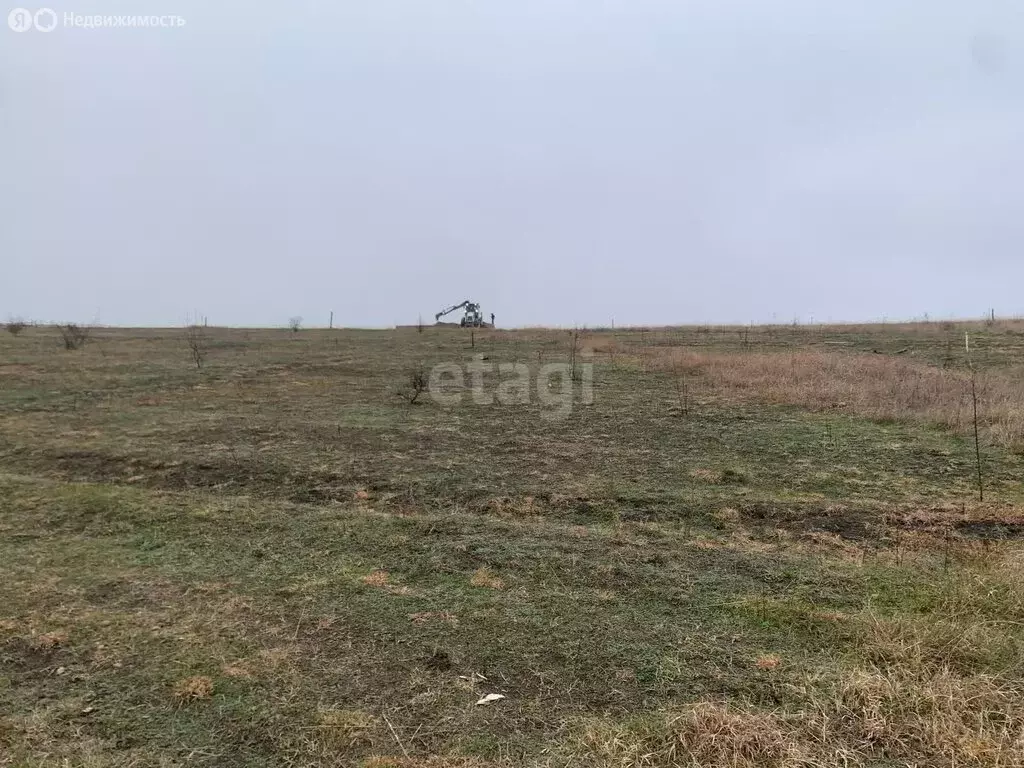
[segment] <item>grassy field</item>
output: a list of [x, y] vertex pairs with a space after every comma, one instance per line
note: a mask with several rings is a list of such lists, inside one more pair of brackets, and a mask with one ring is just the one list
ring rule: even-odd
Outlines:
[[[56, 329], [36, 326], [0, 338], [0, 766], [435, 766], [1024, 766], [1024, 322], [868, 326], [640, 329], [475, 331], [445, 328], [368, 331], [202, 329], [197, 369], [183, 330], [94, 329], [82, 349], [64, 350]], [[415, 371], [439, 364], [522, 363], [535, 379], [542, 365], [569, 362], [575, 346], [579, 365], [592, 365], [592, 403], [574, 381], [572, 406], [562, 418], [532, 390], [528, 402], [442, 404], [426, 393], [412, 405], [400, 396]], [[984, 501], [980, 499], [964, 332], [970, 331], [979, 392]], [[500, 373], [484, 374], [486, 392], [498, 392]]]

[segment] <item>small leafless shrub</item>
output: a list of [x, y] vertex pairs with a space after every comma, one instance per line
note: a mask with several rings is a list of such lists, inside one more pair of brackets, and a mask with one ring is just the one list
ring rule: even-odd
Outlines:
[[189, 348], [191, 357], [198, 370], [201, 369], [204, 360], [206, 356], [207, 345], [205, 333], [203, 327], [195, 324], [186, 327], [186, 342]]
[[299, 316], [294, 316], [289, 318], [288, 325], [290, 329], [293, 333], [297, 333], [301, 329], [303, 317]]
[[677, 362], [673, 367], [674, 376], [677, 398], [677, 408], [676, 415], [685, 416], [689, 416], [689, 404], [690, 400], [689, 395], [686, 367], [681, 362]]
[[578, 370], [577, 361], [580, 351], [580, 333], [578, 328], [574, 328], [571, 332], [570, 355], [570, 377], [573, 382], [577, 382], [581, 380], [581, 372]]
[[15, 336], [19, 335], [27, 326], [27, 323], [19, 318], [11, 318], [6, 325], [7, 331], [11, 334]]
[[67, 323], [57, 326], [59, 332], [66, 350], [75, 350], [81, 348], [89, 338], [89, 328], [73, 323]]
[[396, 394], [411, 405], [416, 403], [422, 394], [429, 390], [429, 379], [426, 372], [421, 367], [410, 371], [407, 374], [406, 380], [403, 385]]
[[980, 440], [978, 406], [977, 377], [977, 372], [971, 356], [969, 333], [965, 333], [965, 350], [970, 376], [970, 389], [973, 411], [973, 428], [976, 457], [977, 478], [979, 501], [984, 501], [983, 473]]

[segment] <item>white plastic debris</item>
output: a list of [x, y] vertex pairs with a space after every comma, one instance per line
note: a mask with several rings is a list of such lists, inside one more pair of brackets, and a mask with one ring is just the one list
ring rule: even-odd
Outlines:
[[491, 693], [486, 695], [476, 702], [476, 706], [484, 705], [488, 705], [492, 703], [506, 698], [504, 695], [496, 693]]

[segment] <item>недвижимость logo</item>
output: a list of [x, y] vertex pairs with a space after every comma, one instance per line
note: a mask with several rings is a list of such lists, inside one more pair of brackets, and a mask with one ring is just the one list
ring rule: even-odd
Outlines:
[[57, 15], [52, 9], [43, 8], [33, 12], [23, 8], [15, 8], [8, 14], [8, 24], [11, 29], [17, 32], [24, 32], [34, 28], [43, 32], [52, 31], [57, 25]]
[[[62, 15], [62, 24], [63, 28], [88, 29], [115, 28], [179, 28], [185, 26], [187, 20], [177, 15], [127, 15], [79, 14], [66, 10]], [[8, 25], [14, 32], [26, 32], [33, 29], [43, 32], [49, 32], [55, 29], [59, 22], [57, 13], [49, 8], [42, 8], [33, 12], [24, 8], [14, 8], [8, 15]]]

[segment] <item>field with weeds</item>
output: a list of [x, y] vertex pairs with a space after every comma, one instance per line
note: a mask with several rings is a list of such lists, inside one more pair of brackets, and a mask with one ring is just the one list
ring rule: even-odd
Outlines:
[[[0, 766], [363, 766], [370, 768], [541, 766], [1023, 766], [1024, 740], [1024, 322], [857, 326], [477, 331], [434, 327], [392, 330], [92, 329], [78, 349], [67, 349], [55, 327], [0, 334]], [[965, 330], [971, 333], [984, 497], [979, 498], [971, 381], [963, 350]], [[416, 386], [441, 363], [448, 365], [444, 401]], [[528, 388], [512, 398], [501, 396], [513, 363], [528, 371]], [[543, 378], [544, 365], [573, 364], [578, 375]]]

